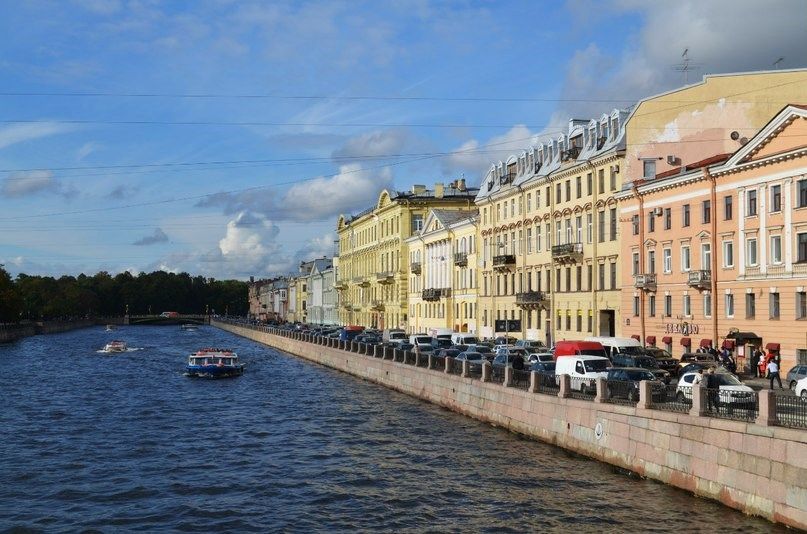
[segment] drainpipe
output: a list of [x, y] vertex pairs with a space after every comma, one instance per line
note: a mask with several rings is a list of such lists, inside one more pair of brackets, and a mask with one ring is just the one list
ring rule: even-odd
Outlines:
[[708, 167], [704, 167], [704, 176], [710, 181], [711, 209], [711, 234], [710, 238], [711, 256], [711, 285], [712, 315], [712, 339], [716, 346], [718, 338], [718, 333], [717, 292], [718, 275], [717, 264], [717, 257], [718, 253], [717, 246], [717, 210], [716, 177], [711, 174]]
[[[642, 194], [638, 191], [638, 186], [635, 181], [631, 187], [639, 202], [639, 213], [638, 217], [640, 246], [639, 247], [639, 272], [636, 274], [645, 274], [644, 239], [645, 241], [644, 200]], [[641, 342], [644, 343], [646, 338], [645, 311], [645, 291], [641, 288], [639, 292], [640, 303], [639, 314], [640, 320]]]

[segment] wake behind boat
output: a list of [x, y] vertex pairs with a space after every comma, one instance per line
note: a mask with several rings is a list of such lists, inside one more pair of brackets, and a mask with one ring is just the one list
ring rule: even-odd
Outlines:
[[116, 330], [116, 326], [112, 324], [107, 324], [105, 330], [107, 332], [111, 332]]
[[102, 350], [102, 352], [113, 353], [127, 352], [127, 346], [126, 342], [118, 340], [114, 340], [106, 344]]
[[190, 377], [211, 378], [218, 378], [233, 377], [242, 375], [244, 371], [244, 364], [238, 363], [238, 357], [236, 353], [228, 349], [205, 348], [191, 354], [188, 361], [187, 369], [185, 374]]
[[181, 330], [186, 331], [196, 331], [198, 327], [197, 325], [193, 324], [182, 324], [181, 326]]

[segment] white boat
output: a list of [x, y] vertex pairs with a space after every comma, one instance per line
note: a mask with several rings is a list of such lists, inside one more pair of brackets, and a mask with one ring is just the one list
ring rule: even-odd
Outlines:
[[113, 340], [115, 341], [111, 341], [104, 346], [103, 351], [108, 353], [125, 352], [127, 351], [127, 346], [126, 342], [118, 340]]
[[238, 357], [236, 353], [228, 349], [204, 348], [194, 353], [190, 354], [185, 374], [190, 377], [213, 378], [220, 378], [240, 376], [244, 373], [244, 364], [238, 362]]
[[182, 324], [180, 328], [184, 331], [196, 331], [198, 327], [198, 326], [194, 324]]

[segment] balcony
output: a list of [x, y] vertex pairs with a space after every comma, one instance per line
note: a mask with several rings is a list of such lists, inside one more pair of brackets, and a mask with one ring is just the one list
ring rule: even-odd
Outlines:
[[422, 291], [422, 300], [427, 301], [438, 301], [440, 298], [440, 290], [433, 288], [429, 288]]
[[451, 288], [441, 288], [437, 291], [439, 291], [439, 296], [442, 298], [447, 298], [451, 296]]
[[649, 273], [645, 274], [639, 274], [635, 275], [634, 288], [641, 289], [647, 291], [655, 291], [657, 287], [657, 275], [654, 273]]
[[384, 271], [380, 272], [377, 272], [375, 276], [376, 276], [376, 282], [380, 284], [390, 284], [394, 283], [395, 279], [394, 280], [395, 274], [393, 271]]
[[567, 244], [553, 245], [552, 248], [552, 256], [553, 260], [563, 263], [575, 263], [582, 255], [583, 247], [582, 243], [565, 243]]
[[468, 262], [467, 253], [465, 252], [459, 252], [454, 254], [454, 265], [463, 267], [467, 266]]
[[344, 290], [348, 288], [348, 282], [345, 280], [337, 280], [334, 284], [334, 288], [337, 290]]
[[421, 274], [422, 271], [420, 262], [412, 262], [410, 265], [410, 271], [414, 274]]
[[370, 283], [368, 279], [365, 277], [362, 276], [358, 277], [354, 277], [352, 280], [353, 284], [358, 286], [361, 287], [369, 287]]
[[690, 287], [694, 287], [698, 289], [707, 289], [711, 288], [711, 270], [696, 270], [694, 271], [690, 271], [688, 275], [688, 284]]
[[344, 301], [340, 303], [340, 306], [344, 309], [348, 311], [352, 311], [352, 305], [351, 303], [347, 301]]
[[371, 302], [371, 309], [375, 311], [383, 311], [384, 309], [384, 305], [383, 301], [379, 300], [374, 300], [372, 301]]
[[549, 298], [548, 293], [541, 291], [529, 291], [516, 294], [516, 306], [521, 308], [530, 310], [543, 308], [547, 308]]
[[510, 267], [514, 267], [516, 262], [515, 259], [515, 255], [511, 254], [507, 254], [503, 255], [498, 255], [493, 257], [493, 266], [494, 270], [501, 271], [507, 271]]

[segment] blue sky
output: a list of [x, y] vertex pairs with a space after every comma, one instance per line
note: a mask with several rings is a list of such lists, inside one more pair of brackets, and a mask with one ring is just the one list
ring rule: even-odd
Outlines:
[[292, 271], [300, 260], [332, 253], [336, 217], [369, 207], [383, 187], [405, 190], [415, 183], [431, 185], [462, 176], [476, 186], [488, 165], [565, 126], [568, 117], [587, 118], [683, 83], [674, 68], [686, 46], [703, 73], [767, 69], [781, 56], [783, 68], [804, 67], [807, 33], [803, 29], [804, 2], [728, 1], [577, 0], [565, 2], [320, 1], [316, 2], [97, 0], [31, 1], [0, 4], [0, 230], [0, 260], [10, 272], [49, 275], [167, 269], [230, 279]]

